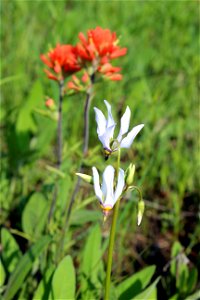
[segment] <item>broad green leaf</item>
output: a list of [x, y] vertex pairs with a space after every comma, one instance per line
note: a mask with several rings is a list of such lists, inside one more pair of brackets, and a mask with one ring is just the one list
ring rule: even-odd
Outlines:
[[55, 269], [55, 267], [53, 266], [48, 267], [48, 268], [46, 272], [44, 273], [42, 278], [35, 293], [33, 297], [34, 300], [38, 299], [40, 300], [44, 300], [48, 299], [50, 291], [51, 285], [51, 283]]
[[38, 80], [32, 87], [28, 99], [24, 99], [23, 104], [23, 105], [20, 109], [18, 117], [16, 123], [16, 131], [18, 139], [17, 141], [19, 146], [21, 150], [25, 152], [29, 149], [29, 143], [30, 135], [29, 137], [30, 132], [36, 133], [37, 129], [37, 128], [33, 115], [34, 108], [42, 104], [43, 98], [43, 92], [41, 84]]
[[44, 250], [51, 240], [52, 239], [48, 236], [44, 236], [28, 250], [20, 260], [17, 265], [15, 269], [9, 279], [8, 283], [4, 297], [4, 300], [11, 300], [16, 293], [21, 287], [26, 277], [30, 271], [35, 260]]
[[3, 248], [2, 255], [2, 260], [4, 264], [5, 269], [10, 273], [14, 270], [18, 262], [22, 255], [18, 245], [15, 239], [14, 238], [7, 229], [3, 228], [2, 227], [1, 234], [1, 240]]
[[47, 201], [44, 196], [40, 193], [34, 193], [30, 198], [23, 211], [22, 216], [22, 225], [24, 232], [25, 232], [32, 236], [37, 237], [41, 234], [44, 228], [48, 214], [48, 205]]
[[117, 288], [117, 292], [119, 299], [120, 300], [127, 299], [131, 299], [141, 292], [148, 284], [150, 281], [155, 271], [156, 266], [154, 265], [147, 267], [133, 275], [129, 278], [120, 283]]
[[[158, 282], [160, 279], [160, 277], [158, 277], [146, 290], [141, 293], [136, 296], [137, 297], [132, 298], [132, 300], [157, 300], [157, 291], [156, 286]], [[128, 300], [128, 298], [126, 299]]]
[[71, 222], [71, 225], [82, 225], [88, 222], [94, 222], [102, 220], [102, 213], [97, 211], [93, 211], [84, 209], [80, 210], [78, 210], [73, 212], [70, 222]]
[[42, 87], [40, 81], [37, 81], [32, 87], [28, 99], [25, 99], [22, 107], [20, 110], [17, 121], [16, 125], [16, 129], [18, 133], [20, 133], [30, 131], [35, 132], [37, 128], [36, 127], [33, 117], [33, 111], [35, 107], [40, 106], [43, 100], [43, 92]]
[[102, 263], [101, 258], [102, 254], [101, 245], [101, 231], [99, 226], [98, 224], [94, 227], [93, 227], [87, 239], [86, 244], [83, 251], [82, 261], [81, 268], [81, 289], [85, 299], [90, 299], [95, 298], [97, 292], [99, 288], [99, 291], [102, 287], [99, 281], [99, 278], [102, 271]]
[[36, 144], [35, 146], [40, 155], [47, 152], [48, 148], [49, 147], [52, 140], [56, 133], [56, 122], [51, 120], [44, 116], [41, 116], [36, 113], [37, 114], [34, 114], [38, 130], [36, 137]]
[[3, 285], [6, 277], [6, 275], [3, 264], [2, 265], [2, 261], [0, 258], [0, 287]]
[[62, 259], [54, 273], [53, 278], [51, 284], [50, 294], [48, 299], [51, 300], [55, 300], [60, 299], [65, 300], [69, 300], [75, 299], [75, 287], [76, 283], [75, 274], [75, 270], [73, 264], [72, 257], [68, 255]]

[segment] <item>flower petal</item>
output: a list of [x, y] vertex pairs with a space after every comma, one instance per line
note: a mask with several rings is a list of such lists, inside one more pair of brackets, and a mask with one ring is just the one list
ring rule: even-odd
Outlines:
[[135, 126], [121, 142], [120, 147], [123, 148], [129, 148], [131, 145], [134, 139], [139, 132], [144, 126], [144, 124], [140, 124], [140, 125]]
[[113, 191], [114, 173], [115, 172], [114, 168], [110, 165], [106, 167], [102, 177], [102, 191], [105, 198], [103, 205], [106, 206], [108, 205], [113, 207], [114, 197]]
[[125, 182], [125, 179], [124, 170], [120, 168], [119, 171], [118, 179], [117, 184], [116, 191], [115, 189], [114, 196], [114, 205], [116, 202], [119, 198], [123, 190]]
[[104, 134], [106, 129], [106, 124], [107, 122], [105, 117], [101, 110], [97, 109], [99, 108], [94, 107], [95, 114], [95, 118], [97, 123], [97, 134], [100, 136]]
[[126, 110], [121, 119], [121, 125], [119, 134], [117, 138], [118, 141], [121, 142], [122, 138], [123, 135], [128, 132], [130, 122], [131, 112], [129, 107], [127, 106]]
[[115, 127], [115, 125], [112, 126], [106, 129], [105, 133], [103, 135], [99, 136], [98, 136], [104, 148], [105, 148], [111, 151], [110, 146], [110, 140], [111, 140], [113, 136], [113, 132]]
[[94, 167], [92, 167], [93, 177], [94, 190], [96, 195], [99, 200], [100, 203], [103, 204], [103, 194], [100, 187], [99, 179], [99, 175], [97, 169]]
[[108, 118], [106, 126], [107, 128], [112, 126], [115, 125], [116, 125], [116, 124], [113, 118], [111, 110], [111, 106], [105, 99], [104, 102], [107, 108], [108, 114]]

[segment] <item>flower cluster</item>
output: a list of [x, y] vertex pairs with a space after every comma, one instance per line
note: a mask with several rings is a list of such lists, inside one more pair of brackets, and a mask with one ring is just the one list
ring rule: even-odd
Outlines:
[[49, 69], [44, 69], [49, 79], [55, 80], [57, 81], [62, 80], [67, 76], [74, 73], [75, 72], [79, 71], [81, 68], [78, 62], [78, 59], [76, 53], [76, 48], [71, 45], [63, 45], [57, 44], [56, 48], [53, 49], [48, 52], [47, 55], [41, 55], [40, 57], [43, 62], [48, 66], [51, 71], [47, 70]]
[[[135, 165], [131, 163], [125, 172], [118, 166], [116, 171], [113, 166], [109, 165], [104, 170], [102, 177], [102, 181], [100, 184], [99, 174], [96, 167], [92, 167], [92, 172], [93, 176], [88, 175], [80, 173], [75, 173], [79, 176], [84, 180], [88, 182], [93, 184], [95, 194], [99, 202], [105, 217], [106, 218], [118, 200], [122, 198], [125, 193], [128, 189], [130, 190], [135, 189], [139, 192], [140, 196], [140, 200], [138, 203], [138, 225], [140, 225], [142, 218], [144, 210], [144, 202], [141, 197], [141, 192], [136, 186], [132, 186], [134, 177], [135, 169]], [[129, 148], [132, 144], [136, 136], [139, 132], [144, 126], [144, 124], [137, 125], [127, 134], [129, 128], [131, 112], [128, 106], [125, 112], [121, 119], [121, 124], [119, 133], [116, 139], [113, 139], [114, 130], [116, 126], [116, 124], [113, 118], [110, 104], [105, 100], [104, 100], [108, 113], [108, 118], [106, 119], [103, 113], [98, 108], [94, 107], [95, 113], [96, 114], [97, 130], [98, 137], [101, 142], [103, 146], [105, 155], [107, 159], [113, 152], [118, 151], [118, 156], [120, 153], [120, 148]], [[127, 135], [123, 137], [126, 133]]]
[[[79, 33], [79, 40], [80, 40], [76, 46], [68, 45], [62, 45], [58, 44], [55, 48], [50, 50], [46, 55], [42, 54], [41, 59], [48, 68], [45, 71], [49, 79], [59, 81], [64, 79], [68, 76], [82, 69], [90, 76], [98, 73], [104, 78], [112, 80], [121, 80], [122, 76], [119, 72], [121, 68], [112, 66], [111, 60], [126, 54], [127, 50], [126, 48], [120, 48], [119, 43], [119, 39], [117, 39], [116, 33], [112, 32], [108, 29], [102, 29], [101, 27], [97, 27], [94, 29], [88, 30], [86, 38], [83, 33]], [[67, 87], [76, 90], [80, 90], [78, 86], [71, 83]]]

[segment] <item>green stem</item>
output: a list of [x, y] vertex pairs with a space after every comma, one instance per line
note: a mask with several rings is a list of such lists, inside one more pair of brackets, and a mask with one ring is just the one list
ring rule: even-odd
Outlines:
[[[105, 288], [105, 295], [104, 300], [109, 300], [110, 296], [110, 288], [111, 278], [112, 262], [114, 245], [116, 229], [117, 220], [119, 209], [120, 202], [121, 196], [117, 201], [114, 207], [112, 222], [110, 233], [109, 244], [108, 250], [107, 267], [106, 275]], [[116, 178], [118, 178], [119, 171], [120, 165], [120, 147], [118, 150], [117, 166], [116, 171]]]

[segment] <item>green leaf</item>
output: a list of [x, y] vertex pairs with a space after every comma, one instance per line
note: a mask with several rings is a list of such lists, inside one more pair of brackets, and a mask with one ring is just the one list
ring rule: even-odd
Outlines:
[[158, 282], [160, 279], [160, 277], [158, 277], [147, 289], [133, 298], [133, 300], [135, 299], [136, 300], [157, 300], [157, 291], [156, 286]]
[[99, 226], [98, 224], [94, 227], [93, 227], [87, 239], [83, 252], [81, 270], [81, 290], [84, 295], [84, 298], [87, 299], [98, 298], [96, 293], [99, 289], [100, 291], [102, 287], [100, 281], [99, 281], [103, 267], [101, 258], [102, 254], [101, 245], [101, 231]]
[[53, 276], [55, 270], [55, 266], [48, 266], [48, 268], [46, 272], [44, 273], [42, 278], [35, 293], [33, 297], [33, 299], [37, 299], [44, 300], [48, 299], [51, 287], [51, 284]]
[[172, 260], [170, 268], [171, 274], [175, 277], [176, 277], [177, 265], [177, 259], [175, 259], [176, 256], [181, 252], [183, 248], [181, 244], [177, 241], [175, 241], [172, 247], [171, 254], [171, 258], [175, 258]]
[[75, 299], [75, 286], [76, 282], [75, 277], [75, 270], [73, 264], [73, 262], [71, 256], [67, 255], [67, 256], [63, 258], [61, 262], [59, 264], [53, 276], [50, 293], [49, 300], [54, 300], [61, 299], [66, 300], [71, 299], [69, 300]]
[[84, 209], [85, 210], [81, 209], [83, 210], [78, 210], [73, 212], [73, 214], [71, 218], [71, 225], [82, 225], [88, 222], [96, 222], [101, 220], [102, 218], [102, 213], [97, 211], [93, 211]]
[[29, 273], [36, 258], [40, 257], [39, 256], [44, 250], [51, 240], [51, 237], [47, 236], [43, 236], [40, 240], [29, 249], [20, 260], [11, 276], [10, 276], [6, 290], [4, 297], [4, 300], [9, 300], [13, 299], [13, 297], [21, 287], [28, 273]]
[[43, 92], [42, 87], [40, 81], [36, 81], [31, 90], [28, 99], [25, 100], [23, 106], [20, 110], [17, 121], [16, 125], [16, 129], [18, 133], [26, 132], [29, 131], [36, 132], [37, 127], [36, 126], [33, 117], [33, 111], [35, 107], [40, 106], [43, 100]]
[[194, 293], [186, 298], [185, 300], [199, 300], [200, 298], [200, 291], [198, 291]]
[[6, 277], [6, 275], [3, 264], [2, 265], [2, 261], [0, 258], [0, 287], [3, 285]]
[[41, 84], [38, 80], [33, 86], [30, 92], [28, 99], [25, 99], [19, 113], [16, 123], [16, 131], [18, 139], [19, 140], [17, 140], [19, 148], [25, 152], [25, 150], [27, 151], [29, 147], [29, 141], [30, 137], [29, 136], [30, 132], [36, 133], [37, 129], [37, 128], [33, 115], [34, 108], [42, 104], [43, 98], [43, 92]]
[[197, 283], [198, 277], [198, 272], [196, 268], [194, 267], [189, 271], [189, 275], [187, 281], [187, 292], [188, 294], [192, 292], [195, 287]]
[[44, 228], [47, 219], [48, 213], [48, 208], [49, 206], [46, 199], [45, 198], [41, 193], [34, 193], [30, 198], [24, 209], [22, 216], [22, 225], [24, 232], [25, 232], [32, 236], [37, 237], [41, 234]]
[[7, 272], [12, 273], [15, 268], [18, 262], [22, 255], [18, 245], [14, 238], [7, 229], [3, 228], [2, 227], [1, 234], [1, 240], [3, 247], [2, 256], [2, 260], [7, 271]]
[[148, 284], [150, 281], [155, 271], [156, 266], [154, 265], [147, 267], [141, 271], [138, 272], [118, 285], [117, 290], [119, 300], [127, 299], [131, 299], [141, 292]]

